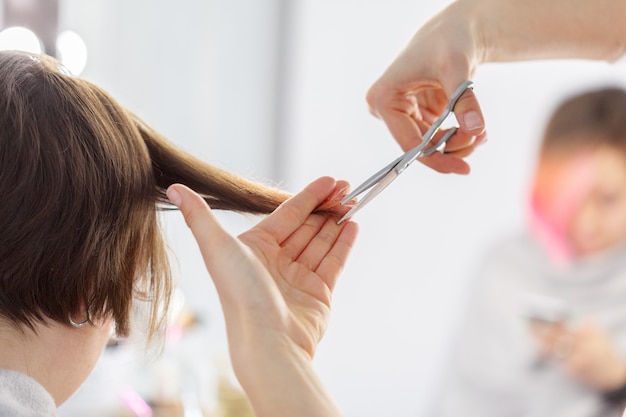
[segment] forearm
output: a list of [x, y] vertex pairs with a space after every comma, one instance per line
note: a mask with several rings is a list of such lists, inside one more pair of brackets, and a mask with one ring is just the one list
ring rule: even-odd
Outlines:
[[626, 0], [460, 0], [450, 6], [448, 12], [457, 13], [468, 22], [477, 42], [477, 61], [482, 62], [500, 62], [536, 59], [577, 58], [583, 59], [614, 60], [624, 54], [626, 47]]
[[264, 347], [263, 342], [245, 345], [230, 350], [236, 374], [250, 401], [257, 417], [339, 417], [343, 415], [337, 407], [313, 368], [310, 357], [304, 352], [286, 343], [284, 347], [276, 343], [276, 339], [270, 338], [271, 343]]

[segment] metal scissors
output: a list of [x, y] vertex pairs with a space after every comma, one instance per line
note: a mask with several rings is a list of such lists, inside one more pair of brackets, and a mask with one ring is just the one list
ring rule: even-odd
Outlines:
[[369, 178], [343, 199], [340, 203], [343, 205], [360, 195], [369, 190], [369, 192], [358, 201], [338, 222], [339, 224], [351, 217], [379, 194], [405, 170], [410, 165], [419, 157], [428, 156], [432, 154], [442, 147], [457, 131], [456, 127], [452, 128], [445, 133], [434, 145], [427, 147], [443, 123], [453, 111], [456, 104], [459, 99], [464, 92], [473, 85], [472, 81], [466, 80], [458, 86], [452, 94], [446, 107], [441, 115], [436, 120], [426, 132], [421, 143], [399, 157]]

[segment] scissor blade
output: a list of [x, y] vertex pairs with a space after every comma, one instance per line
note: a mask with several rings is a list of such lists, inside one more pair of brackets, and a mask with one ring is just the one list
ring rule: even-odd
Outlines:
[[341, 205], [345, 204], [349, 201], [355, 198], [361, 194], [374, 186], [391, 171], [392, 171], [399, 161], [403, 159], [405, 155], [402, 155], [380, 170], [373, 175], [365, 181], [349, 194], [341, 201]]
[[418, 157], [430, 156], [434, 153], [441, 147], [455, 134], [458, 129], [454, 127], [449, 130], [443, 134], [436, 144], [426, 149], [424, 149]]
[[379, 194], [392, 182], [398, 177], [399, 173], [395, 170], [391, 169], [372, 189], [349, 210], [336, 224], [340, 224], [351, 217], [368, 203]]
[[452, 94], [448, 103], [442, 114], [441, 114], [424, 134], [421, 143], [408, 151], [369, 178], [344, 198], [341, 202], [342, 205], [348, 202], [368, 190], [371, 190], [353, 206], [338, 222], [338, 225], [349, 218], [375, 197], [395, 179], [400, 174], [419, 157], [423, 156], [427, 156], [433, 153], [445, 143], [456, 132], [456, 128], [452, 128], [441, 136], [435, 145], [426, 148], [445, 120], [453, 111], [456, 103], [465, 91], [473, 85], [472, 81], [467, 80], [462, 83]]

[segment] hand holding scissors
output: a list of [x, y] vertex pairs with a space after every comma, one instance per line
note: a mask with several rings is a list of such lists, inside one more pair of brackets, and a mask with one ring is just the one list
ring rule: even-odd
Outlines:
[[453, 111], [456, 103], [464, 92], [473, 85], [473, 82], [468, 80], [463, 82], [452, 94], [448, 103], [443, 112], [432, 125], [423, 136], [423, 140], [419, 145], [400, 156], [368, 179], [342, 200], [341, 204], [345, 204], [349, 201], [369, 190], [369, 192], [358, 201], [337, 223], [341, 223], [352, 216], [379, 194], [409, 166], [419, 157], [428, 156], [432, 154], [442, 147], [457, 131], [456, 127], [450, 129], [444, 132], [434, 145], [428, 146], [440, 129], [443, 123]]

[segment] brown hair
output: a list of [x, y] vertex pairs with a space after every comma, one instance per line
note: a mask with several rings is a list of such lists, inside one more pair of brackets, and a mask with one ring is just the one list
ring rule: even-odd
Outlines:
[[602, 145], [609, 145], [626, 152], [626, 91], [619, 88], [602, 88], [573, 96], [562, 102], [555, 110], [545, 130], [542, 146], [542, 151], [577, 149], [584, 147], [594, 147]]
[[287, 198], [288, 194], [238, 177], [209, 165], [177, 149], [95, 85], [67, 74], [56, 61], [48, 57], [16, 52], [0, 52], [0, 244], [0, 316], [17, 326], [25, 325], [33, 328], [35, 323], [50, 319], [67, 324], [70, 314], [78, 313], [84, 305], [94, 321], [112, 316], [115, 322], [117, 335], [128, 335], [133, 300], [139, 298], [151, 301], [149, 335], [158, 329], [167, 309], [172, 286], [168, 262], [155, 207], [168, 202], [164, 192], [171, 183], [183, 183], [201, 193], [213, 208], [252, 213], [269, 213]]

